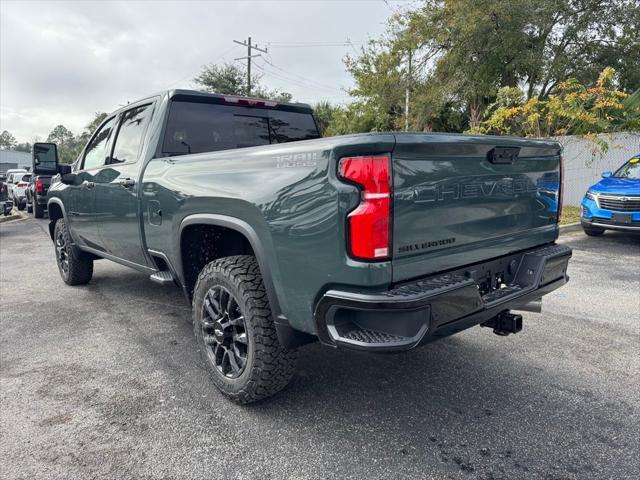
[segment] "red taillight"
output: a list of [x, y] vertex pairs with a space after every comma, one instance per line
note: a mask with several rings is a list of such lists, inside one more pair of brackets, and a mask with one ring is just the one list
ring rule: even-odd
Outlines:
[[37, 178], [35, 183], [36, 191], [39, 193], [44, 193], [44, 188], [42, 182], [40, 178]]
[[341, 177], [357, 184], [362, 188], [362, 198], [359, 206], [348, 215], [348, 243], [350, 254], [355, 258], [367, 260], [379, 260], [388, 259], [391, 253], [390, 236], [390, 158], [386, 156], [377, 156], [375, 157], [355, 157], [341, 158], [339, 166], [339, 173]]
[[559, 192], [558, 196], [557, 215], [557, 221], [559, 224], [562, 214], [563, 198], [564, 184], [563, 186], [564, 177], [564, 173], [563, 160], [561, 155], [559, 161]]

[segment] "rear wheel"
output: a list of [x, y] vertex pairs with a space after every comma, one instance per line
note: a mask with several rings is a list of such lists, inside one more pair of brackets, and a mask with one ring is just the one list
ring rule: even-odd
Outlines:
[[23, 211], [25, 209], [26, 203], [24, 202], [20, 202], [16, 204], [19, 211]]
[[33, 213], [33, 204], [31, 203], [27, 203], [27, 212], [29, 213]]
[[584, 233], [589, 236], [600, 236], [604, 234], [605, 230], [605, 229], [602, 228], [592, 227], [583, 226]]
[[56, 222], [54, 233], [54, 238], [56, 253], [56, 259], [60, 274], [63, 280], [69, 285], [82, 285], [86, 284], [91, 280], [93, 272], [93, 260], [90, 255], [82, 251], [73, 244], [64, 219], [61, 219]]
[[38, 204], [36, 200], [34, 200], [33, 205], [34, 217], [37, 218], [43, 218], [44, 216], [44, 207]]
[[292, 377], [295, 369], [296, 351], [283, 348], [278, 340], [268, 300], [257, 261], [254, 256], [232, 256], [216, 260], [206, 265], [200, 273], [194, 290], [193, 303], [193, 316], [194, 330], [201, 356], [213, 382], [221, 392], [236, 402], [243, 404], [254, 402], [273, 395], [285, 387]]

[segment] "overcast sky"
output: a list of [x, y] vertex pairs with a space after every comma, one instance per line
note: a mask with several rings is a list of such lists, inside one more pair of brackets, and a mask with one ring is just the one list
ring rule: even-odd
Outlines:
[[[113, 111], [119, 105], [157, 91], [169, 88], [193, 88], [192, 79], [205, 63], [229, 61], [246, 54], [245, 48], [232, 42], [251, 36], [259, 46], [269, 48], [268, 56], [255, 62], [266, 70], [262, 80], [266, 86], [291, 92], [295, 100], [309, 102], [325, 99], [342, 103], [348, 98], [344, 91], [351, 82], [341, 59], [371, 37], [376, 38], [384, 32], [387, 18], [404, 3], [392, 0], [350, 1], [219, 1], [173, 2], [168, 1], [114, 2], [73, 1], [19, 2], [1, 0], [0, 5], [0, 130], [9, 130], [20, 141], [44, 140], [55, 125], [62, 123], [75, 133], [81, 131], [97, 111]], [[353, 46], [295, 46], [306, 42], [342, 43], [353, 42]]]

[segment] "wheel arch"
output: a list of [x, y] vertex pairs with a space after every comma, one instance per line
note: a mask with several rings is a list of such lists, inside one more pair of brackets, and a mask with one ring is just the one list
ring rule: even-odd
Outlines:
[[194, 214], [188, 216], [183, 219], [179, 227], [178, 240], [175, 251], [177, 252], [176, 269], [181, 277], [180, 280], [185, 287], [189, 288], [185, 273], [185, 268], [183, 254], [183, 241], [185, 233], [189, 228], [199, 226], [206, 226], [219, 227], [233, 231], [245, 238], [257, 260], [274, 315], [281, 314], [280, 303], [276, 294], [270, 266], [267, 260], [263, 245], [261, 240], [254, 228], [244, 220], [234, 217], [217, 214]]
[[49, 200], [47, 205], [47, 209], [49, 218], [49, 230], [50, 236], [52, 240], [54, 239], [55, 223], [60, 219], [67, 219], [66, 211], [64, 205], [60, 199], [54, 197]]
[[274, 323], [280, 343], [286, 348], [292, 348], [315, 341], [316, 337], [292, 328], [282, 311], [280, 302], [275, 288], [271, 266], [267, 258], [263, 243], [255, 229], [247, 222], [236, 217], [217, 214], [192, 214], [183, 219], [179, 228], [177, 243], [175, 247], [176, 256], [175, 267], [186, 295], [190, 300], [192, 292], [193, 285], [189, 285], [189, 281], [185, 274], [183, 242], [187, 231], [192, 227], [203, 226], [219, 227], [236, 233], [245, 239], [258, 263], [272, 313]]

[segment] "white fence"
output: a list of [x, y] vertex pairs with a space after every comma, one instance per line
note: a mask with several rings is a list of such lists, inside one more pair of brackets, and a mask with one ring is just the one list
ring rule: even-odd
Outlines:
[[640, 133], [615, 133], [615, 134], [599, 136], [609, 144], [608, 152], [602, 153], [594, 142], [574, 136], [557, 137], [553, 139], [563, 144], [564, 171], [564, 204], [578, 206], [589, 186], [600, 180], [602, 171], [614, 171], [634, 155], [640, 154]]

